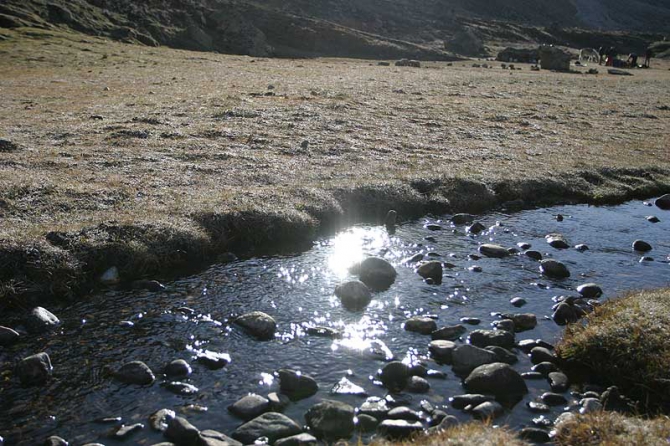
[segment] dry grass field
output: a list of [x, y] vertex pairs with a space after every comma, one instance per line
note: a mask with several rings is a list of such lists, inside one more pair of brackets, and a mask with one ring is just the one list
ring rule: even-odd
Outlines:
[[0, 186], [1, 294], [70, 295], [104, 269], [116, 263], [128, 279], [156, 273], [212, 257], [215, 253], [308, 238], [321, 225], [378, 217], [394, 206], [405, 219], [429, 211], [482, 210], [519, 197], [531, 205], [571, 200], [604, 202], [654, 194], [670, 188], [670, 63], [653, 60], [652, 70], [634, 70], [634, 76], [611, 76], [600, 66], [600, 74], [533, 72], [527, 64], [512, 72], [493, 61], [489, 69], [472, 67], [473, 62], [423, 63], [421, 68], [379, 66], [375, 61], [341, 59], [281, 60], [191, 52], [122, 44], [87, 36], [26, 28], [0, 31], [0, 137], [12, 141], [0, 150]]

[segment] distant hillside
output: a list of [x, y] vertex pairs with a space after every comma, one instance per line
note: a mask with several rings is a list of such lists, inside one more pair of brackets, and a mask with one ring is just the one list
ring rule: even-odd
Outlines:
[[[404, 57], [448, 60], [455, 58], [443, 45], [466, 28], [487, 41], [534, 43], [551, 43], [581, 46], [597, 46], [598, 42], [612, 40], [606, 33], [614, 30], [656, 32], [631, 40], [616, 34], [620, 46], [638, 51], [670, 30], [670, 0], [305, 0], [3, 0], [0, 4], [0, 27], [37, 26], [42, 27], [65, 26], [81, 32], [151, 45], [165, 45], [187, 49], [265, 56], [296, 57], [331, 56], [377, 58], [395, 58]], [[565, 32], [566, 28], [592, 29], [585, 32]]]

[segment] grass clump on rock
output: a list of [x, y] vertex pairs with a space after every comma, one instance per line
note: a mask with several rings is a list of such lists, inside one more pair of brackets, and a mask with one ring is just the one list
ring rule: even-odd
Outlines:
[[599, 412], [586, 415], [573, 415], [558, 424], [554, 441], [560, 445], [606, 445], [610, 446], [625, 445], [666, 445], [670, 436], [670, 420], [666, 417], [660, 417], [650, 420], [634, 417], [629, 417], [613, 412]]
[[438, 433], [427, 435], [416, 435], [412, 439], [399, 442], [393, 442], [385, 440], [374, 441], [371, 446], [440, 446], [444, 445], [455, 446], [467, 446], [471, 445], [484, 446], [525, 446], [529, 444], [515, 436], [512, 432], [504, 428], [494, 427], [490, 425], [477, 422], [454, 425], [453, 426]]
[[670, 345], [667, 341], [670, 335], [670, 288], [629, 294], [619, 299], [607, 302], [586, 317], [586, 323], [570, 325], [566, 330], [563, 340], [557, 347], [558, 355], [574, 370], [586, 371], [590, 378], [617, 385], [626, 396], [636, 399], [640, 402], [639, 409], [644, 411], [669, 413], [670, 409]]

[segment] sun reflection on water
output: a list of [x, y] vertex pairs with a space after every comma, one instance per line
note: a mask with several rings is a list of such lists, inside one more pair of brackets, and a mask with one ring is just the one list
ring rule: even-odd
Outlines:
[[356, 228], [356, 227], [339, 234], [331, 241], [332, 251], [328, 258], [327, 264], [329, 269], [333, 273], [340, 279], [346, 278], [349, 274], [349, 270], [352, 266], [361, 261], [368, 255], [374, 255], [389, 244], [389, 236], [383, 228]]

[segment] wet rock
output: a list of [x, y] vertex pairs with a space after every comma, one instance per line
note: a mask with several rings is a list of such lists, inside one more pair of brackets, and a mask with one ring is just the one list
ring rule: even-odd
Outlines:
[[451, 221], [454, 225], [460, 225], [469, 224], [473, 222], [475, 218], [475, 216], [470, 214], [463, 213], [459, 213], [452, 216]]
[[532, 401], [531, 401], [527, 403], [527, 406], [530, 411], [534, 413], [547, 413], [551, 410], [549, 406], [543, 403], [536, 402]]
[[619, 389], [615, 386], [611, 386], [601, 394], [600, 400], [605, 410], [621, 412], [622, 413], [631, 413], [636, 411], [636, 406], [634, 402], [620, 393]]
[[502, 330], [514, 333], [515, 331], [515, 326], [513, 321], [509, 319], [501, 319], [503, 320], [494, 321], [491, 325], [497, 330]]
[[552, 259], [545, 259], [540, 262], [540, 270], [542, 274], [548, 277], [556, 279], [561, 279], [565, 278], [570, 277], [570, 273], [567, 267], [562, 263], [556, 260]]
[[385, 420], [380, 424], [378, 426], [377, 431], [380, 436], [392, 440], [398, 440], [408, 438], [414, 434], [423, 430], [423, 425], [419, 422], [412, 422], [405, 420]]
[[318, 442], [317, 438], [309, 434], [305, 433], [303, 433], [296, 435], [292, 436], [278, 440], [275, 442], [274, 446], [317, 446]]
[[397, 217], [398, 215], [396, 211], [394, 210], [389, 210], [385, 218], [384, 223], [387, 229], [394, 229], [397, 221]]
[[493, 362], [501, 362], [506, 363], [511, 365], [517, 363], [518, 359], [514, 353], [504, 348], [497, 346], [490, 346], [485, 348], [485, 350], [489, 351], [495, 354], [497, 359], [498, 360]]
[[369, 304], [372, 299], [371, 293], [368, 287], [361, 281], [350, 281], [336, 287], [335, 294], [340, 300], [343, 306], [350, 311], [357, 311], [365, 308]]
[[533, 364], [538, 364], [544, 362], [556, 363], [557, 359], [556, 355], [551, 351], [544, 347], [538, 346], [533, 348], [530, 352], [530, 359]]
[[403, 260], [402, 261], [401, 263], [408, 264], [413, 264], [419, 262], [424, 259], [424, 254], [420, 253], [417, 253], [410, 257]]
[[191, 366], [183, 359], [178, 359], [170, 362], [164, 369], [164, 374], [169, 377], [174, 378], [184, 378], [189, 376], [192, 372]]
[[169, 409], [160, 409], [152, 414], [149, 418], [149, 425], [154, 431], [164, 432], [168, 427], [169, 422], [173, 419], [176, 415], [174, 411]]
[[479, 222], [474, 222], [473, 224], [467, 227], [466, 231], [469, 233], [474, 234], [478, 234], [486, 230], [486, 226], [485, 226]]
[[603, 406], [598, 398], [583, 398], [579, 403], [581, 407], [579, 411], [581, 415], [584, 414], [603, 411]]
[[431, 355], [438, 363], [447, 364], [452, 364], [452, 358], [453, 352], [456, 348], [456, 344], [454, 342], [445, 340], [434, 340], [429, 345], [429, 351]]
[[541, 261], [543, 258], [542, 254], [538, 251], [534, 250], [526, 250], [524, 254], [528, 257], [534, 260]]
[[520, 375], [526, 380], [538, 380], [543, 379], [546, 377], [544, 375], [538, 372], [532, 371], [530, 372], [524, 372]]
[[[43, 444], [43, 446], [68, 446], [69, 444], [66, 440], [60, 437], [56, 436], [51, 436], [47, 438]], [[0, 440], [0, 445], [3, 445], [2, 440]]]
[[653, 223], [659, 223], [660, 221], [660, 219], [658, 217], [654, 216], [647, 216], [646, 219], [648, 222]]
[[542, 402], [549, 406], [558, 406], [567, 404], [567, 399], [562, 395], [557, 393], [549, 392], [544, 392], [540, 397]]
[[[558, 371], [558, 367], [552, 362], [547, 361], [543, 361], [538, 363], [531, 368], [532, 371], [539, 373], [544, 377], [548, 377], [550, 373]], [[555, 361], [556, 359], [554, 356], [553, 360]]]
[[575, 249], [580, 252], [583, 252], [589, 250], [589, 247], [585, 244], [577, 244], [579, 245], [575, 245]]
[[524, 313], [522, 314], [503, 314], [502, 317], [508, 319], [512, 320], [514, 324], [514, 328], [515, 332], [521, 332], [530, 330], [534, 329], [537, 325], [537, 319], [535, 315], [531, 313]]
[[437, 261], [429, 261], [423, 263], [418, 267], [417, 272], [422, 278], [427, 279], [429, 278], [433, 280], [435, 284], [440, 284], [442, 281], [443, 270], [441, 262]]
[[565, 325], [569, 323], [573, 323], [578, 321], [579, 317], [574, 307], [562, 301], [556, 308], [552, 315], [552, 319], [559, 325]]
[[459, 324], [458, 325], [452, 326], [443, 327], [436, 330], [431, 333], [431, 338], [434, 340], [444, 340], [453, 341], [457, 339], [467, 331], [465, 327]]
[[603, 293], [601, 287], [594, 283], [587, 283], [578, 286], [576, 290], [583, 297], [587, 299], [594, 299], [600, 297]]
[[306, 412], [305, 417], [306, 423], [317, 438], [332, 440], [348, 438], [353, 434], [354, 428], [354, 408], [347, 404], [337, 401], [325, 400], [313, 406]]
[[196, 394], [200, 390], [196, 386], [186, 383], [180, 382], [174, 381], [176, 382], [168, 382], [163, 385], [166, 389], [175, 394], [180, 395], [192, 395]]
[[369, 415], [363, 414], [358, 414], [356, 418], [356, 430], [363, 432], [371, 432], [375, 431], [379, 423], [379, 421], [374, 417]]
[[511, 299], [510, 302], [513, 306], [519, 308], [523, 306], [527, 303], [525, 299], [519, 297], [515, 297]]
[[273, 340], [277, 327], [276, 321], [269, 315], [263, 312], [258, 311], [254, 311], [240, 316], [235, 319], [234, 323], [241, 327], [250, 335], [259, 340]]
[[196, 446], [241, 446], [243, 444], [229, 437], [222, 433], [212, 430], [205, 430], [200, 433], [199, 438]]
[[131, 287], [136, 290], [146, 290], [152, 292], [156, 292], [165, 291], [165, 286], [159, 282], [155, 280], [139, 280], [132, 282]]
[[429, 224], [427, 224], [426, 223], [425, 228], [431, 231], [439, 231], [443, 229], [441, 225], [433, 223]]
[[547, 443], [551, 440], [548, 432], [539, 428], [526, 427], [521, 429], [518, 433], [519, 438], [535, 443]]
[[259, 437], [266, 437], [271, 445], [277, 441], [277, 440], [299, 434], [302, 430], [300, 426], [293, 420], [282, 414], [274, 412], [269, 412], [255, 418], [240, 426], [231, 434], [233, 438], [245, 444], [253, 444]]
[[431, 435], [439, 433], [449, 429], [455, 426], [459, 423], [458, 419], [454, 416], [445, 414], [446, 416], [442, 418], [437, 426], [431, 427], [428, 431], [429, 435]]
[[552, 372], [548, 374], [548, 380], [552, 391], [559, 393], [567, 391], [569, 387], [569, 382], [568, 378], [564, 373], [560, 372]]
[[670, 210], [670, 194], [665, 194], [655, 200], [655, 205], [659, 208], [665, 210]]
[[346, 378], [344, 376], [331, 390], [331, 394], [338, 395], [346, 395], [367, 396], [367, 393], [364, 388], [355, 384]]
[[470, 344], [483, 348], [490, 346], [497, 346], [509, 349], [514, 348], [515, 342], [515, 338], [513, 333], [507, 331], [493, 330], [474, 330], [468, 337]]
[[514, 370], [508, 364], [500, 363], [493, 363], [480, 366], [473, 370], [465, 380], [464, 385], [465, 389], [470, 392], [484, 394], [493, 395], [498, 399], [515, 401], [522, 398], [528, 391], [527, 385], [519, 373]]
[[291, 400], [296, 401], [312, 396], [318, 391], [318, 384], [313, 378], [300, 372], [289, 369], [282, 369], [278, 371], [280, 388], [281, 392], [288, 396]]
[[280, 393], [274, 392], [270, 392], [267, 396], [270, 406], [270, 411], [275, 412], [281, 412], [289, 405], [291, 401], [287, 396]]
[[133, 361], [125, 364], [117, 371], [115, 372], [114, 377], [118, 380], [126, 384], [149, 385], [155, 381], [155, 376], [151, 369], [143, 362], [139, 361]]
[[504, 413], [504, 409], [502, 405], [495, 401], [489, 401], [481, 404], [475, 407], [472, 411], [473, 415], [480, 420], [493, 419], [498, 417]]
[[526, 250], [530, 249], [533, 246], [529, 243], [525, 242], [518, 242], [517, 245], [518, 248], [525, 251]]
[[266, 412], [270, 411], [270, 403], [268, 399], [256, 394], [251, 394], [243, 397], [234, 403], [228, 406], [228, 411], [235, 416], [245, 421], [247, 421], [257, 417]]
[[359, 410], [359, 414], [363, 414], [371, 416], [378, 420], [385, 418], [390, 409], [389, 408], [386, 400], [382, 398], [376, 397], [370, 397], [360, 406]]
[[498, 361], [497, 355], [493, 352], [469, 344], [465, 344], [459, 346], [453, 350], [452, 357], [453, 368], [455, 373], [462, 374], [467, 374], [481, 365], [494, 363]]
[[19, 337], [20, 337], [19, 333], [8, 327], [0, 326], [0, 346], [8, 346], [13, 344], [18, 341]]
[[330, 327], [316, 326], [314, 327], [307, 327], [306, 332], [308, 335], [328, 338], [333, 339], [341, 338], [343, 333], [339, 330]]
[[421, 377], [417, 376], [411, 376], [407, 382], [406, 391], [412, 393], [427, 393], [430, 389], [430, 385], [427, 380]]
[[104, 285], [108, 286], [118, 284], [120, 281], [120, 277], [118, 267], [114, 266], [108, 269], [100, 276], [99, 281]]
[[229, 363], [231, 359], [229, 354], [223, 353], [219, 353], [207, 350], [196, 353], [195, 359], [196, 361], [211, 370], [216, 370], [220, 369], [224, 367]]
[[481, 273], [483, 270], [482, 266], [474, 265], [469, 267], [468, 266], [468, 270], [472, 272], [479, 273]]
[[414, 332], [425, 335], [428, 335], [437, 330], [437, 325], [434, 319], [423, 317], [416, 316], [407, 320], [404, 324], [404, 329], [407, 331]]
[[144, 425], [140, 423], [136, 423], [128, 426], [124, 425], [120, 426], [118, 430], [113, 434], [112, 438], [116, 440], [126, 440], [134, 434], [144, 429]]
[[388, 419], [401, 419], [409, 421], [422, 421], [422, 418], [420, 414], [406, 406], [402, 406], [391, 409], [388, 413], [387, 416]]
[[199, 437], [199, 430], [184, 418], [180, 417], [175, 417], [169, 420], [167, 429], [163, 432], [165, 437], [178, 445], [195, 445]]
[[566, 239], [562, 234], [557, 233], [553, 233], [545, 236], [546, 242], [551, 246], [557, 249], [566, 249], [570, 247]]
[[45, 333], [58, 327], [61, 322], [53, 313], [42, 307], [36, 307], [29, 313], [23, 321], [27, 331], [32, 334], [38, 334]]
[[475, 407], [485, 402], [495, 400], [494, 396], [490, 395], [476, 394], [464, 394], [462, 395], [457, 395], [450, 398], [450, 403], [455, 409], [462, 410], [469, 406]]
[[409, 366], [407, 364], [397, 361], [393, 361], [383, 367], [379, 375], [380, 380], [385, 387], [392, 392], [399, 392], [404, 389], [411, 374]]
[[647, 252], [653, 250], [652, 246], [648, 243], [642, 240], [635, 240], [632, 246], [633, 250], [640, 252]]
[[481, 321], [479, 318], [471, 317], [464, 317], [460, 319], [460, 322], [465, 324], [472, 325], [478, 325], [482, 322]]
[[538, 416], [540, 417], [536, 417], [531, 420], [534, 425], [540, 427], [546, 428], [550, 428], [554, 425], [553, 421], [547, 418], [543, 415]]
[[381, 291], [387, 289], [394, 282], [397, 275], [395, 268], [388, 262], [382, 258], [374, 257], [370, 257], [361, 262], [359, 269], [359, 279], [371, 289]]
[[494, 258], [502, 258], [506, 257], [510, 255], [509, 251], [505, 248], [499, 245], [491, 244], [483, 244], [479, 246], [478, 251], [483, 255], [487, 257]]

